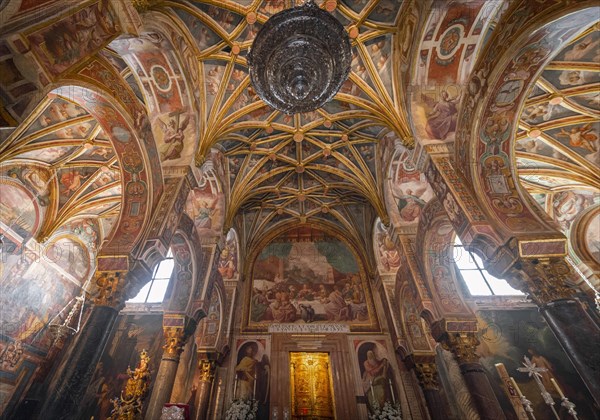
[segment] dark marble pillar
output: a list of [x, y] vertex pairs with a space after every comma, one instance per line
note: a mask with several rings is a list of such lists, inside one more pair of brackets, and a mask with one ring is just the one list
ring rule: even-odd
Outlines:
[[452, 352], [458, 364], [479, 415], [482, 420], [505, 420], [506, 418], [498, 401], [483, 367], [479, 362], [479, 358], [475, 350], [479, 343], [478, 339], [473, 332], [465, 333], [458, 333], [454, 332], [445, 334], [443, 340], [439, 340], [444, 348]]
[[198, 388], [197, 405], [197, 411], [196, 420], [202, 420], [206, 419], [211, 400], [211, 394], [214, 377], [215, 376], [216, 362], [209, 360], [203, 360], [199, 361], [200, 377]]
[[521, 259], [515, 266], [516, 270], [511, 271], [511, 276], [518, 278], [522, 290], [528, 293], [530, 297], [538, 306], [541, 313], [590, 392], [596, 403], [600, 405], [600, 338], [600, 327], [594, 318], [588, 313], [579, 300], [574, 297], [576, 292], [572, 285], [580, 281], [578, 274], [574, 272], [570, 264], [562, 257], [557, 258]]
[[146, 420], [155, 420], [160, 418], [164, 404], [169, 402], [177, 372], [181, 354], [187, 338], [183, 326], [163, 326], [165, 341], [163, 354], [159, 368], [154, 381], [154, 386], [145, 417]]
[[443, 420], [447, 418], [447, 414], [442, 396], [440, 392], [437, 376], [437, 368], [435, 362], [416, 362], [414, 365], [414, 369], [425, 398], [430, 416], [432, 420]]
[[540, 312], [550, 327], [596, 402], [600, 406], [600, 327], [590, 316], [577, 299], [563, 299], [550, 302], [540, 307]]
[[97, 364], [102, 354], [117, 316], [118, 312], [115, 308], [107, 306], [94, 306], [87, 322], [76, 341], [75, 346], [58, 381], [54, 391], [48, 393], [48, 397], [42, 408], [41, 414], [43, 418], [56, 420], [77, 418], [77, 413], [81, 401], [91, 380]]

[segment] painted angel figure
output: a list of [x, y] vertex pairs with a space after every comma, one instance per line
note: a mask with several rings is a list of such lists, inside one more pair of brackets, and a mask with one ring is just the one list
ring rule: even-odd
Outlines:
[[562, 128], [561, 128], [560, 132], [555, 135], [558, 137], [564, 137], [569, 138], [569, 142], [571, 146], [584, 148], [592, 152], [597, 152], [597, 146], [598, 136], [592, 131], [594, 130], [591, 123], [586, 124], [586, 125], [578, 127], [573, 127], [569, 132]]
[[160, 149], [160, 155], [162, 161], [177, 159], [181, 157], [181, 153], [183, 149], [183, 142], [185, 138], [184, 130], [188, 127], [190, 119], [189, 113], [181, 122], [181, 115], [185, 112], [181, 111], [177, 111], [168, 115], [170, 118], [167, 125], [162, 120], [157, 119], [164, 134], [163, 143]]
[[426, 129], [427, 133], [431, 138], [445, 140], [451, 134], [455, 132], [458, 112], [457, 105], [460, 96], [451, 99], [449, 94], [446, 90], [442, 90], [440, 100], [436, 102], [425, 95], [422, 95], [423, 100], [433, 109], [428, 114]]

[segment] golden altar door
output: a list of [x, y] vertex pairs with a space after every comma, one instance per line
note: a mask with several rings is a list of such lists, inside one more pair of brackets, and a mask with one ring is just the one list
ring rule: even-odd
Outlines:
[[335, 419], [334, 402], [332, 380], [329, 357], [329, 353], [303, 352], [290, 352], [290, 359], [291, 413], [291, 418], [295, 420], [316, 420]]

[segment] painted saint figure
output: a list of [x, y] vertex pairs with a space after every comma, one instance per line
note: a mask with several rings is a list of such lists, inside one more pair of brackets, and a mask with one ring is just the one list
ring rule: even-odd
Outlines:
[[363, 390], [369, 402], [369, 405], [373, 405], [375, 401], [382, 407], [386, 401], [392, 401], [391, 394], [391, 367], [387, 358], [378, 356], [375, 343], [370, 343], [365, 343], [360, 346], [358, 351], [361, 364], [362, 380]]
[[270, 371], [269, 361], [267, 354], [263, 354], [259, 361], [256, 357], [259, 352], [258, 342], [254, 341], [245, 342], [239, 349], [237, 358], [238, 362], [235, 368], [235, 372], [237, 384], [234, 397], [236, 399], [255, 399], [258, 403], [258, 412], [257, 418], [268, 418]]

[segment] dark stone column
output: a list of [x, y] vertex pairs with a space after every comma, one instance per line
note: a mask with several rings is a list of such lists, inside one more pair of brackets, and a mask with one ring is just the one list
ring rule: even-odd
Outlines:
[[596, 321], [585, 309], [580, 301], [575, 298], [575, 289], [570, 285], [575, 284], [580, 280], [578, 276], [563, 257], [556, 258], [537, 258], [529, 259], [523, 258], [519, 260], [508, 278], [514, 278], [518, 279], [517, 285], [537, 304], [541, 313], [590, 392], [596, 403], [600, 405], [600, 335], [600, 327]]
[[600, 406], [600, 328], [576, 299], [563, 299], [550, 302], [540, 307], [540, 312], [550, 327], [596, 402]]
[[[148, 420], [154, 420], [160, 418], [164, 404], [169, 402], [175, 381], [181, 354], [186, 341], [189, 336], [186, 326], [190, 327], [187, 318], [183, 315], [169, 315], [165, 314], [163, 318], [163, 330], [165, 341], [163, 348], [163, 353], [160, 365], [154, 381], [154, 386], [145, 417]], [[192, 334], [195, 327], [194, 322], [191, 330]]]
[[479, 342], [474, 332], [462, 333], [452, 332], [454, 333], [446, 333], [441, 341], [442, 346], [453, 353], [458, 363], [459, 367], [477, 410], [482, 420], [505, 420], [506, 418], [493, 390], [483, 367], [479, 362], [479, 358], [475, 351]]
[[115, 308], [107, 306], [94, 306], [87, 322], [76, 341], [75, 346], [57, 383], [55, 390], [49, 393], [41, 412], [43, 418], [56, 420], [77, 418], [77, 413], [81, 401], [91, 380], [97, 364], [102, 354], [117, 316], [118, 312]]
[[437, 376], [437, 367], [434, 361], [430, 361], [428, 362], [418, 362], [414, 363], [414, 369], [418, 380], [423, 392], [428, 408], [430, 416], [432, 420], [444, 420], [448, 417], [440, 391]]
[[196, 420], [202, 420], [207, 418], [207, 413], [210, 406], [210, 402], [212, 387], [215, 374], [216, 365], [215, 361], [209, 360], [202, 360], [199, 362], [200, 376], [197, 400], [197, 411]]

